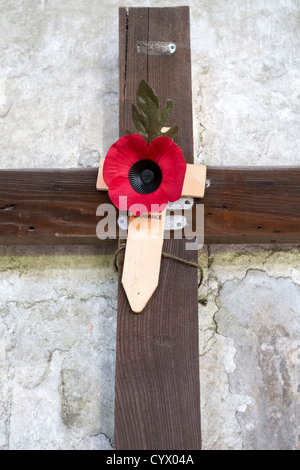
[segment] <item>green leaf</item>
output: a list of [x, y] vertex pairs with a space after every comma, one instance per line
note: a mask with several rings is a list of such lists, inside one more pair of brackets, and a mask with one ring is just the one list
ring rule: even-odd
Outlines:
[[167, 100], [164, 108], [160, 109], [159, 99], [149, 84], [145, 80], [141, 80], [137, 92], [137, 106], [132, 103], [132, 116], [134, 124], [139, 134], [143, 136], [148, 144], [155, 138], [159, 136], [166, 136], [172, 138], [178, 132], [178, 127], [174, 126], [165, 133], [161, 133], [161, 129], [169, 119], [175, 107], [173, 100]]
[[146, 100], [147, 111], [147, 115], [149, 120], [150, 131], [156, 132], [160, 130], [162, 126], [161, 112], [160, 108], [156, 105], [150, 97], [147, 97]]
[[173, 100], [167, 100], [165, 107], [161, 110], [162, 118], [162, 127], [167, 123], [170, 117], [174, 110], [175, 106], [175, 104]]
[[173, 126], [167, 131], [167, 132], [160, 134], [166, 137], [168, 137], [172, 139], [174, 138], [178, 131], [178, 126], [177, 125]]
[[137, 98], [137, 102], [142, 116], [144, 119], [145, 124], [146, 122], [146, 127], [148, 127], [153, 130], [157, 130], [156, 129], [160, 124], [161, 119], [160, 110], [159, 106], [157, 106], [156, 102], [153, 101], [151, 97], [146, 96], [144, 97], [138, 96]]
[[157, 106], [159, 109], [159, 100], [157, 96], [152, 88], [145, 80], [141, 80], [138, 89], [137, 94], [137, 98], [143, 98], [145, 99], [147, 97], [151, 99]]
[[137, 130], [145, 133], [146, 131], [146, 130], [143, 118], [139, 113], [135, 105], [133, 103], [132, 106], [132, 115], [133, 121]]
[[148, 144], [154, 137], [154, 136], [159, 130], [161, 126], [161, 113], [159, 104], [159, 100], [157, 96], [149, 84], [145, 80], [141, 80], [137, 93], [137, 102], [140, 112], [140, 114], [144, 120], [146, 132], [148, 133]]

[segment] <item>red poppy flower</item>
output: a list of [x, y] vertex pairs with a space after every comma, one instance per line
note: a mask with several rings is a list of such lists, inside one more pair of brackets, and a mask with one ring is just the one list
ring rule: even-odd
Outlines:
[[108, 188], [109, 196], [115, 206], [122, 210], [128, 210], [136, 215], [145, 212], [160, 212], [165, 209], [168, 201], [174, 202], [180, 198], [186, 170], [186, 163], [181, 149], [168, 137], [159, 137], [151, 141], [149, 146], [140, 134], [131, 134], [121, 138], [110, 147], [104, 161], [103, 172], [103, 178]]

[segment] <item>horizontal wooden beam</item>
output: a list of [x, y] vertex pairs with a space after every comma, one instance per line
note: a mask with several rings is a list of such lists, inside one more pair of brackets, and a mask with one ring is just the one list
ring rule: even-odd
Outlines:
[[102, 242], [96, 237], [96, 225], [99, 220], [96, 216], [96, 210], [99, 204], [108, 203], [109, 199], [107, 194], [101, 193], [96, 190], [97, 169], [67, 169], [39, 170], [34, 169], [30, 170], [0, 170], [0, 244], [4, 245], [19, 244], [51, 244], [55, 245], [70, 244], [93, 244]]
[[[110, 203], [108, 193], [96, 191], [97, 168], [90, 169], [0, 170], [0, 245], [25, 244], [30, 245], [95, 244], [104, 243], [96, 237], [96, 227], [101, 218], [95, 214], [99, 204]], [[300, 167], [294, 168], [277, 167], [221, 168], [208, 167], [206, 175], [211, 184], [206, 190], [204, 199], [196, 200], [205, 207], [204, 239], [205, 243], [237, 244], [244, 243], [300, 243]]]
[[207, 177], [211, 183], [206, 192], [203, 201], [205, 208], [205, 221], [204, 230], [206, 243], [234, 244], [275, 243], [300, 243], [300, 167], [294, 168], [275, 167], [217, 168], [208, 169]]

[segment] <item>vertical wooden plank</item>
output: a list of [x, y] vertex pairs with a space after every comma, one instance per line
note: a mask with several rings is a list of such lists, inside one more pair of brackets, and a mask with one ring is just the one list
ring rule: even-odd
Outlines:
[[[121, 258], [118, 297], [115, 422], [115, 443], [117, 449], [155, 449], [159, 450], [200, 449], [201, 444], [200, 427], [200, 402], [197, 293], [197, 269], [168, 260], [162, 260], [159, 286], [143, 312], [138, 315], [132, 313], [120, 282], [122, 269]], [[128, 128], [132, 128], [130, 105], [134, 101], [138, 83], [142, 78], [147, 79], [162, 101], [168, 98], [175, 99], [176, 111], [171, 123], [177, 123], [181, 129], [176, 142], [183, 150], [188, 162], [192, 162], [193, 150], [189, 22], [189, 7], [173, 8], [132, 8], [120, 9], [120, 136]], [[135, 41], [168, 41], [176, 43], [176, 53], [171, 55], [138, 54]], [[197, 251], [185, 251], [185, 240], [171, 240], [164, 243], [164, 251], [189, 260], [197, 260]], [[125, 44], [123, 27], [125, 16], [127, 26]], [[147, 266], [145, 266], [145, 282], [147, 282]]]
[[132, 102], [136, 102], [136, 94], [140, 80], [147, 77], [147, 72], [148, 60], [146, 54], [139, 54], [137, 51], [137, 45], [138, 41], [148, 41], [148, 26], [149, 8], [120, 8], [119, 11], [119, 131], [120, 137], [126, 134], [126, 130], [134, 131], [135, 129], [132, 120], [132, 115], [131, 106]]
[[154, 55], [150, 54], [148, 57], [148, 78], [149, 82], [157, 92], [162, 102], [169, 98], [175, 99], [175, 109], [170, 120], [170, 126], [175, 124], [179, 125], [179, 131], [175, 141], [180, 146], [186, 159], [187, 163], [193, 163], [193, 134], [192, 101], [191, 66], [190, 41], [190, 30], [189, 7], [177, 7], [175, 8], [149, 8], [149, 41], [154, 41], [158, 40], [163, 42], [176, 43], [176, 50], [174, 54], [170, 55]]

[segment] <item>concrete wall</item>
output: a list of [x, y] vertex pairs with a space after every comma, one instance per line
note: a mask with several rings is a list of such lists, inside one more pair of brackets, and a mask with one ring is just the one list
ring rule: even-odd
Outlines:
[[[0, 449], [110, 449], [113, 445], [113, 409], [117, 279], [113, 267], [113, 256], [93, 247], [36, 248], [35, 247], [0, 247]], [[199, 292], [199, 326], [201, 357], [201, 389], [203, 444], [205, 449], [299, 449], [300, 317], [300, 246], [206, 246], [198, 255], [206, 276]], [[118, 6], [137, 6], [137, 2], [113, 0], [0, 0], [1, 53], [0, 58], [0, 168], [97, 166], [99, 158], [118, 137]], [[143, 6], [166, 6], [190, 4], [193, 74], [195, 161], [211, 165], [298, 165], [300, 96], [299, 42], [300, 0], [216, 0], [162, 1], [143, 2]]]

